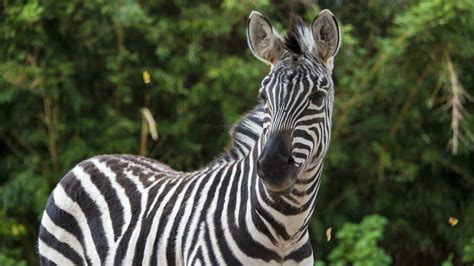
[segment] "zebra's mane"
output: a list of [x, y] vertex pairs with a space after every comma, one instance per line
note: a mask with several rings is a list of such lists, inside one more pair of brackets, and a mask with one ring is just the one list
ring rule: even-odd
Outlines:
[[291, 16], [290, 29], [286, 36], [284, 40], [284, 45], [288, 51], [296, 55], [300, 55], [307, 51], [311, 51], [315, 46], [315, 44], [310, 28], [306, 27], [306, 26], [303, 20], [300, 16], [292, 14]]
[[231, 143], [221, 155], [214, 160], [211, 164], [223, 162], [234, 161], [242, 158], [248, 155], [252, 149], [259, 138], [263, 131], [262, 127], [263, 107], [262, 105], [257, 105], [256, 107], [242, 117], [240, 121], [233, 125], [229, 132], [231, 139]]

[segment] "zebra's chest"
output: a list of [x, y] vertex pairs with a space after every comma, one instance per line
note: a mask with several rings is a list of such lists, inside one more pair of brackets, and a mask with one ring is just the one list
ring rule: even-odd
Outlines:
[[128, 229], [124, 232], [124, 236], [130, 234], [132, 239], [123, 236], [123, 241], [128, 243], [128, 254], [131, 254], [125, 262], [137, 262], [137, 256], [142, 259], [142, 265], [159, 261], [179, 264], [185, 256], [189, 257], [193, 251], [200, 249], [195, 247], [201, 246], [202, 240], [207, 238], [210, 226], [206, 215], [209, 211], [209, 205], [206, 198], [202, 196], [203, 192], [199, 182], [194, 180], [166, 178], [158, 178], [145, 186], [141, 194], [140, 200], [142, 208], [136, 217], [136, 221], [130, 220]]
[[[238, 200], [234, 195], [226, 195], [223, 184], [214, 185], [197, 182], [180, 183], [164, 182], [160, 184], [152, 185], [142, 200], [144, 208], [140, 217], [140, 226], [134, 229], [136, 235], [138, 231], [135, 249], [140, 246], [144, 253], [139, 252], [135, 255], [151, 254], [150, 258], [143, 258], [143, 264], [158, 262], [166, 264], [171, 263], [179, 265], [193, 265], [199, 262], [206, 265], [243, 264], [258, 264], [281, 265], [283, 261], [283, 254], [288, 254], [291, 247], [287, 244], [267, 246], [254, 238], [263, 233], [250, 222], [244, 222], [249, 216], [250, 205], [241, 201], [239, 210], [236, 209], [236, 203], [230, 204], [229, 201]], [[264, 259], [260, 259], [263, 254]]]

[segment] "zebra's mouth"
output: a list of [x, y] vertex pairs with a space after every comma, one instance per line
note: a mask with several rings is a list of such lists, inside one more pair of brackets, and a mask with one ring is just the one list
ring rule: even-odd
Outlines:
[[276, 184], [271, 184], [262, 179], [264, 185], [269, 192], [276, 195], [287, 195], [291, 193], [293, 189], [296, 182], [296, 177], [290, 177], [282, 184], [274, 185]]
[[293, 190], [293, 186], [291, 186], [286, 189], [281, 191], [274, 191], [270, 189], [269, 190], [270, 193], [280, 196], [283, 196], [291, 194], [292, 190]]

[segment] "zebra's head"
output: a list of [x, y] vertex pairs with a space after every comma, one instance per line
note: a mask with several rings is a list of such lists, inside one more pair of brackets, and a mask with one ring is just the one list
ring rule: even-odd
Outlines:
[[336, 19], [330, 11], [324, 10], [313, 20], [311, 27], [306, 27], [300, 16], [292, 18], [292, 26], [284, 40], [275, 31], [268, 20], [258, 12], [253, 11], [250, 15], [247, 26], [247, 38], [250, 49], [257, 58], [272, 66], [269, 74], [263, 79], [259, 94], [264, 107], [263, 132], [259, 157], [257, 161], [257, 173], [269, 191], [280, 193], [287, 193], [300, 178], [308, 178], [314, 175], [315, 169], [319, 167], [329, 145], [332, 109], [334, 93], [331, 75], [333, 67], [333, 60], [339, 48], [341, 38], [339, 29]]

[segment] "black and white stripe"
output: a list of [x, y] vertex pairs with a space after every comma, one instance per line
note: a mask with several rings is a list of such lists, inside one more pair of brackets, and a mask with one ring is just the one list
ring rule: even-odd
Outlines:
[[[296, 40], [289, 39], [285, 50], [272, 65], [272, 70], [262, 82], [260, 92], [264, 100], [231, 129], [232, 144], [225, 153], [198, 171], [186, 173], [177, 171], [152, 159], [129, 155], [102, 155], [81, 162], [65, 175], [49, 197], [41, 223], [39, 238], [39, 252], [42, 265], [212, 265], [274, 265], [313, 264], [312, 248], [307, 230], [320, 184], [323, 158], [328, 148], [331, 129], [331, 118], [334, 92], [330, 72], [321, 61], [306, 45], [314, 45], [314, 40], [307, 40], [309, 28], [297, 23], [290, 32]], [[291, 131], [292, 155], [300, 170], [295, 183], [286, 194], [277, 194], [270, 191], [257, 175], [256, 162], [270, 132]], [[295, 40], [300, 51], [295, 51]]]

